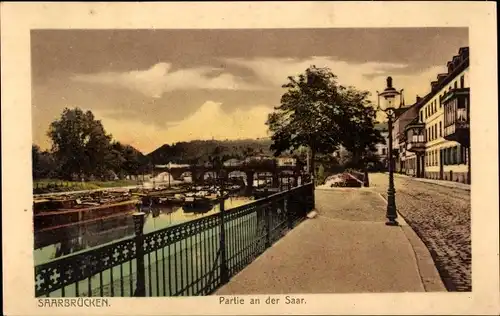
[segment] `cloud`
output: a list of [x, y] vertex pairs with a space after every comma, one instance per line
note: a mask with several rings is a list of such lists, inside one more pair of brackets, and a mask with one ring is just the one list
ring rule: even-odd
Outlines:
[[210, 101], [206, 101], [196, 112], [182, 120], [169, 123], [165, 126], [151, 125], [138, 120], [130, 119], [118, 119], [114, 118], [112, 112], [94, 111], [96, 118], [101, 119], [107, 131], [112, 134], [114, 138], [122, 142], [130, 144], [146, 153], [155, 149], [163, 144], [196, 139], [238, 139], [267, 137], [267, 127], [265, 123], [272, 108], [264, 105], [258, 105], [246, 110], [237, 110], [230, 113], [223, 111], [221, 103]]
[[370, 62], [362, 63], [349, 63], [329, 57], [312, 57], [307, 59], [279, 58], [265, 58], [245, 59], [237, 58], [227, 59], [225, 63], [251, 69], [261, 82], [267, 85], [274, 86], [278, 88], [286, 82], [286, 78], [291, 75], [297, 75], [304, 72], [309, 66], [314, 65], [318, 67], [329, 67], [333, 73], [337, 75], [339, 83], [345, 86], [354, 86], [359, 89], [368, 91], [372, 93], [372, 101], [374, 101], [377, 90], [383, 90], [385, 86], [385, 79], [388, 75], [393, 77], [395, 87], [400, 89], [404, 88], [406, 95], [410, 97], [412, 102], [417, 94], [421, 96], [425, 95], [430, 89], [430, 82], [434, 80], [437, 74], [446, 70], [445, 65], [427, 68], [420, 71], [410, 71], [407, 64]]
[[253, 85], [234, 75], [212, 67], [206, 67], [188, 68], [171, 71], [172, 65], [169, 63], [159, 63], [146, 70], [140, 70], [125, 72], [106, 72], [94, 74], [76, 74], [71, 79], [78, 82], [95, 83], [100, 84], [121, 86], [133, 90], [138, 91], [149, 97], [155, 98], [159, 98], [166, 92], [177, 90], [198, 89], [227, 90], [251, 90], [260, 89], [260, 87]]

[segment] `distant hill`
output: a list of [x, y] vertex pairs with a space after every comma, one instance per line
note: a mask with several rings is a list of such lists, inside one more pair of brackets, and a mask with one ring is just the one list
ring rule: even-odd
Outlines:
[[235, 158], [242, 158], [248, 155], [257, 154], [265, 154], [272, 155], [270, 148], [272, 141], [269, 139], [246, 139], [244, 140], [196, 140], [185, 142], [178, 142], [170, 145], [165, 144], [150, 153], [146, 155], [149, 160], [152, 164], [182, 163], [191, 164], [201, 163], [209, 161], [209, 157], [213, 156], [216, 151], [219, 151], [221, 156], [226, 159]]

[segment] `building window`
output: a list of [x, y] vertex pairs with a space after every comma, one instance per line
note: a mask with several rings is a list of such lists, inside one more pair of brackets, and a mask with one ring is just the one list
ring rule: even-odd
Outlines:
[[422, 124], [423, 120], [423, 111], [420, 111], [420, 121]]
[[386, 153], [386, 148], [382, 148], [382, 155], [386, 155], [387, 151]]
[[454, 89], [457, 89], [457, 81], [455, 81], [454, 84]]
[[437, 130], [438, 127], [437, 122], [434, 126], [435, 132], [435, 137], [437, 140], [438, 136], [438, 128]]
[[460, 88], [464, 88], [464, 76], [463, 74], [460, 78]]
[[439, 125], [439, 137], [442, 137], [442, 123], [440, 120]]

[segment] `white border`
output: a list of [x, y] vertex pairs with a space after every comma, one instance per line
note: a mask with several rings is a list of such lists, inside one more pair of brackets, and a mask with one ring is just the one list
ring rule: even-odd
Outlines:
[[[242, 2], [204, 3], [1, 3], [2, 117], [2, 177], [4, 309], [6, 315], [64, 315], [68, 314], [103, 315], [167, 315], [208, 314], [212, 315], [245, 314], [496, 314], [499, 310], [499, 233], [498, 190], [497, 93], [496, 16], [495, 3], [486, 2], [404, 2], [268, 2], [246, 3]], [[37, 28], [65, 29], [72, 28], [289, 28], [315, 27], [423, 27], [427, 26], [452, 26], [469, 27], [471, 53], [470, 60], [472, 139], [472, 217], [473, 293], [373, 294], [323, 294], [307, 295], [307, 306], [221, 306], [216, 297], [144, 299], [112, 299], [110, 308], [37, 308], [37, 302], [33, 297], [33, 274], [31, 210], [32, 202], [30, 148], [31, 143], [30, 56], [30, 29]]]

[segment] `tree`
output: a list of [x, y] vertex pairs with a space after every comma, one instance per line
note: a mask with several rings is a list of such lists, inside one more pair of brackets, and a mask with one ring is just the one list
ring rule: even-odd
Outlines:
[[32, 171], [33, 179], [52, 178], [57, 176], [58, 167], [56, 161], [51, 153], [47, 151], [41, 151], [39, 146], [32, 144]]
[[39, 173], [40, 155], [40, 150], [39, 146], [33, 144], [32, 147], [32, 174], [34, 179], [36, 179], [39, 177]]
[[276, 156], [287, 150], [295, 150], [306, 145], [310, 151], [310, 170], [315, 171], [315, 157], [317, 153], [331, 153], [337, 148], [341, 141], [341, 131], [344, 126], [345, 113], [343, 96], [345, 88], [339, 85], [336, 77], [329, 68], [319, 68], [312, 66], [303, 73], [293, 77], [288, 77], [288, 83], [284, 84], [283, 88], [287, 89], [281, 98], [281, 104], [268, 116], [267, 124], [272, 135], [271, 138], [273, 142], [271, 148]]
[[351, 87], [345, 90], [343, 101], [345, 102], [346, 123], [342, 131], [342, 144], [348, 151], [352, 153], [352, 159], [351, 163], [353, 167], [360, 167], [364, 168], [370, 156], [370, 153], [376, 150], [376, 144], [384, 140], [379, 131], [375, 128], [376, 120], [376, 112], [368, 99], [369, 93], [365, 91], [359, 91]]
[[272, 144], [271, 148], [277, 156], [282, 152], [290, 149], [294, 151], [302, 146], [307, 146], [310, 151], [310, 170], [316, 171], [315, 167], [316, 155], [331, 153], [341, 145], [352, 152], [355, 162], [362, 161], [364, 153], [375, 149], [375, 144], [379, 142], [381, 138], [380, 133], [374, 127], [376, 111], [368, 100], [369, 93], [365, 91], [360, 91], [352, 87], [345, 87], [337, 83], [337, 78], [329, 68], [319, 68], [312, 66], [303, 73], [293, 77], [288, 77], [288, 82], [283, 86], [286, 90], [281, 99], [281, 104], [269, 115], [267, 124], [271, 133]]
[[78, 108], [73, 109], [65, 108], [59, 119], [51, 123], [48, 134], [52, 141], [52, 151], [60, 163], [62, 176], [67, 179], [71, 179], [73, 175], [83, 176], [86, 175], [104, 175], [108, 167], [107, 160], [109, 153], [111, 135], [107, 135], [100, 120], [96, 120], [91, 111], [84, 112]]

